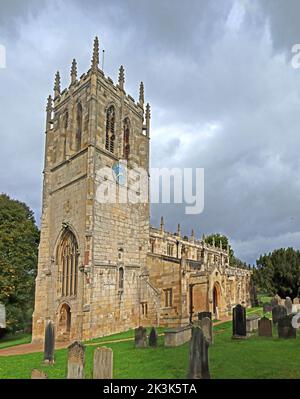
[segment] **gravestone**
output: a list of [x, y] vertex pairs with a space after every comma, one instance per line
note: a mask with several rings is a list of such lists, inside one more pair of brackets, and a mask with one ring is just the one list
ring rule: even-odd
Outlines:
[[205, 317], [199, 321], [199, 326], [202, 330], [205, 337], [209, 345], [212, 345], [213, 341], [213, 332], [212, 321], [210, 318], [206, 317]]
[[42, 371], [37, 369], [33, 369], [31, 373], [31, 379], [48, 379], [48, 376]]
[[138, 348], [146, 348], [147, 346], [147, 333], [146, 328], [145, 328], [141, 326], [135, 329], [135, 347]]
[[152, 347], [157, 347], [157, 343], [158, 337], [156, 330], [154, 327], [152, 327], [150, 332], [149, 339], [149, 346]]
[[283, 317], [278, 320], [278, 337], [280, 338], [284, 338], [288, 339], [292, 338], [296, 338], [296, 331], [297, 331], [292, 325], [292, 318], [296, 315], [292, 314], [290, 314]]
[[111, 348], [102, 347], [98, 347], [94, 352], [93, 378], [94, 379], [113, 379], [113, 352]]
[[287, 311], [285, 307], [285, 306], [280, 305], [276, 305], [272, 310], [272, 320], [274, 324], [276, 324], [280, 318], [281, 318], [287, 315]]
[[[300, 313], [298, 312], [293, 312], [292, 322], [292, 326], [296, 329], [300, 329]], [[295, 306], [300, 306], [298, 305], [292, 305]]]
[[300, 310], [300, 304], [293, 304], [292, 307], [292, 312], [290, 313], [298, 313]]
[[287, 311], [287, 315], [288, 314], [292, 313], [292, 301], [290, 297], [286, 297], [285, 302], [285, 306]]
[[251, 333], [257, 330], [258, 330], [258, 323], [260, 319], [260, 316], [258, 315], [252, 315], [247, 317], [246, 318], [246, 331], [247, 333]]
[[0, 303], [0, 327], [1, 329], [5, 329], [6, 327], [6, 310], [5, 305]]
[[294, 297], [293, 304], [298, 305], [300, 304], [300, 302], [299, 298], [296, 297], [295, 299]]
[[68, 371], [67, 378], [70, 379], [83, 379], [84, 377], [85, 355], [85, 346], [81, 343], [77, 341], [74, 341], [68, 348]]
[[242, 305], [238, 304], [234, 309], [233, 307], [233, 338], [246, 338], [246, 310]]
[[280, 304], [281, 300], [281, 298], [277, 295], [276, 295], [272, 298], [271, 303], [272, 308]]
[[258, 334], [259, 336], [268, 337], [272, 337], [272, 322], [266, 317], [262, 317], [258, 322]]
[[193, 379], [210, 379], [209, 365], [208, 360], [208, 343], [201, 328], [195, 325], [192, 329], [192, 337], [190, 342], [189, 357], [189, 367], [188, 378]]
[[208, 311], [202, 311], [204, 312], [199, 312], [198, 315], [198, 320], [202, 320], [205, 316], [206, 317], [210, 319], [212, 319], [212, 313]]
[[165, 330], [164, 337], [164, 345], [167, 347], [173, 347], [182, 345], [187, 342], [191, 341], [191, 325], [187, 325], [179, 327]]
[[44, 362], [47, 363], [54, 363], [54, 358], [55, 340], [55, 336], [53, 323], [50, 321], [48, 321], [46, 327], [45, 331], [44, 350]]

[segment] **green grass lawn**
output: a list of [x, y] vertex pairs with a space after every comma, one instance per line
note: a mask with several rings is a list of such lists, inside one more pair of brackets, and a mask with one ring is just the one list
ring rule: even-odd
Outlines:
[[258, 297], [259, 302], [262, 304], [266, 303], [270, 303], [273, 297], [267, 294], [259, 294]]
[[8, 348], [9, 347], [18, 345], [23, 344], [30, 343], [31, 341], [31, 335], [29, 334], [19, 334], [17, 335], [9, 336], [5, 337], [0, 340], [0, 349]]
[[[212, 378], [228, 379], [233, 378], [300, 378], [299, 356], [300, 334], [296, 340], [286, 340], [278, 339], [274, 329], [274, 338], [265, 338], [255, 335], [246, 340], [231, 340], [231, 321], [214, 327], [214, 344], [209, 350], [210, 369]], [[159, 348], [134, 349], [133, 341], [109, 343], [104, 345], [112, 348], [114, 353], [114, 378], [164, 378], [171, 379], [176, 378], [181, 379], [186, 378], [187, 373], [189, 344], [186, 344], [176, 348], [164, 348], [163, 343], [163, 337], [159, 337]], [[30, 373], [33, 368], [43, 369], [50, 378], [65, 378], [67, 370], [67, 349], [56, 350], [54, 366], [45, 366], [42, 362], [42, 353], [29, 354], [10, 357], [0, 357], [0, 378], [30, 378]], [[92, 365], [93, 353], [98, 344], [86, 347], [86, 378], [92, 378]], [[105, 341], [133, 337], [133, 330], [127, 332], [90, 341], [87, 343], [99, 343], [99, 347]], [[256, 314], [260, 309], [254, 309]]]

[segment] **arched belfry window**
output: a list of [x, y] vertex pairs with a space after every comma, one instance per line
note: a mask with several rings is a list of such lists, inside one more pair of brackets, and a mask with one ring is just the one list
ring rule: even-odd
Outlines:
[[124, 159], [126, 159], [128, 160], [130, 152], [130, 141], [129, 143], [130, 137], [130, 122], [129, 118], [125, 118], [123, 125], [123, 153]]
[[81, 149], [82, 133], [83, 117], [83, 113], [82, 106], [79, 102], [77, 105], [76, 114], [76, 122], [77, 126], [76, 131], [76, 151], [78, 151]]
[[124, 269], [125, 268], [121, 267], [119, 269], [119, 277], [118, 275], [119, 283], [119, 290], [123, 290], [124, 288]]
[[108, 109], [106, 115], [106, 135], [105, 148], [112, 153], [114, 153], [115, 130], [115, 110], [113, 105], [111, 105]]
[[61, 277], [61, 296], [73, 296], [77, 294], [78, 276], [78, 258], [79, 254], [77, 241], [75, 235], [68, 229], [66, 229], [62, 236], [59, 244], [57, 256], [58, 258], [58, 265]]

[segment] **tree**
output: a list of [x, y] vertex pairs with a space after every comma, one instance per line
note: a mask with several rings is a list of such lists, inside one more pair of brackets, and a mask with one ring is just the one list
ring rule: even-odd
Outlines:
[[205, 240], [208, 244], [213, 245], [213, 242], [215, 242], [215, 246], [220, 248], [222, 242], [222, 247], [223, 249], [227, 249], [227, 245], [228, 245], [229, 251], [229, 264], [234, 267], [245, 268], [247, 268], [247, 265], [239, 259], [235, 257], [234, 252], [234, 251], [229, 243], [229, 241], [228, 237], [219, 233], [213, 233], [204, 238], [206, 239]]
[[31, 324], [31, 316], [33, 308], [34, 298], [34, 285], [37, 267], [37, 260], [39, 237], [39, 231], [36, 225], [33, 212], [26, 204], [12, 199], [7, 194], [0, 194], [0, 302], [5, 304], [7, 313], [7, 326], [8, 330], [13, 332], [20, 329], [24, 329]]
[[287, 296], [294, 298], [300, 295], [300, 252], [292, 248], [288, 248], [286, 249], [282, 248], [273, 251], [272, 253], [261, 255], [259, 259], [256, 262], [257, 266], [254, 270], [254, 275], [253, 277], [255, 282], [260, 289], [268, 292], [273, 295], [277, 294], [281, 297], [285, 298]]

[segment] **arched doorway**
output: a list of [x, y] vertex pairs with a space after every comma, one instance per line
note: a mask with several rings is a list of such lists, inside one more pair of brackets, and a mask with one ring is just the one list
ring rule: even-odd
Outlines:
[[216, 319], [219, 315], [220, 297], [220, 287], [218, 283], [215, 283], [213, 289], [213, 313]]
[[58, 331], [59, 335], [67, 335], [70, 333], [71, 327], [71, 311], [70, 306], [66, 303], [64, 303], [61, 307], [59, 314]]

